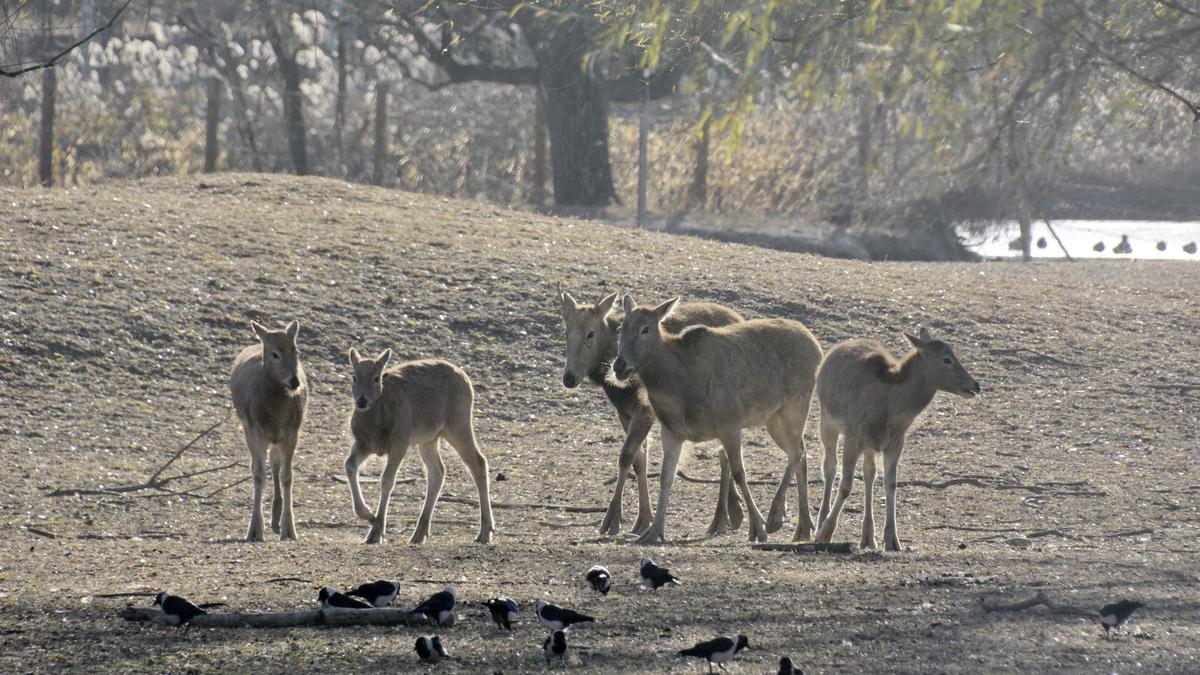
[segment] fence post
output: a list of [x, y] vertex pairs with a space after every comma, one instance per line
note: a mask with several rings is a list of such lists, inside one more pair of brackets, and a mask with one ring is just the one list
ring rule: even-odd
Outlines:
[[218, 135], [220, 108], [221, 82], [217, 76], [208, 77], [205, 128], [205, 146], [204, 173], [211, 173], [215, 171], [219, 151], [218, 144]]
[[376, 100], [374, 142], [374, 160], [373, 185], [382, 186], [384, 182], [385, 168], [387, 153], [387, 112], [388, 84], [384, 82], [376, 82]]
[[642, 229], [646, 226], [648, 167], [648, 142], [650, 95], [649, 85], [650, 69], [644, 67], [642, 77], [641, 112], [639, 130], [638, 197], [637, 216], [637, 226]]
[[41, 124], [39, 138], [39, 179], [42, 186], [49, 187], [53, 186], [53, 160], [55, 104], [56, 92], [56, 71], [54, 67], [42, 68], [43, 91], [41, 109]]

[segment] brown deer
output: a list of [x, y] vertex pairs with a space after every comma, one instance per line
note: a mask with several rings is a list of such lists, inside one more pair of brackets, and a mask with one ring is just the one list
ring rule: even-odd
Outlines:
[[[899, 362], [878, 341], [859, 339], [842, 342], [829, 351], [818, 374], [817, 393], [821, 405], [820, 434], [825, 451], [823, 469], [824, 491], [816, 542], [830, 542], [845, 501], [850, 494], [856, 465], [861, 454], [864, 458], [863, 473], [865, 500], [861, 548], [872, 549], [876, 547], [872, 501], [876, 467], [875, 455], [882, 452], [884, 459], [884, 485], [886, 496], [885, 549], [891, 551], [901, 550], [895, 519], [895, 498], [898, 465], [907, 431], [915, 419], [932, 400], [938, 390], [971, 399], [981, 392], [981, 386], [967, 371], [946, 343], [935, 339], [923, 327], [918, 337], [904, 334], [914, 348]], [[842, 472], [836, 500], [830, 509], [831, 489], [837, 466], [837, 444], [839, 435], [843, 437]]]
[[[618, 294], [614, 293], [603, 297], [593, 306], [578, 303], [568, 292], [560, 293], [562, 319], [566, 327], [566, 364], [562, 380], [565, 387], [575, 389], [586, 379], [601, 387], [616, 411], [626, 435], [619, 457], [619, 469], [613, 494], [600, 528], [600, 534], [615, 535], [621, 530], [623, 484], [632, 464], [637, 482], [640, 509], [632, 532], [640, 534], [650, 526], [652, 517], [649, 495], [645, 441], [654, 423], [654, 415], [641, 382], [635, 375], [622, 383], [611, 377], [611, 364], [617, 353], [617, 338], [622, 320], [612, 314]], [[662, 323], [665, 330], [675, 334], [690, 324], [721, 326], [743, 321], [742, 317], [732, 310], [713, 303], [690, 303], [681, 305]], [[721, 479], [716, 512], [707, 533], [714, 535], [739, 528], [743, 515], [736, 493], [732, 490], [727, 458], [721, 452]]]
[[242, 426], [250, 455], [253, 483], [251, 518], [246, 540], [252, 542], [265, 541], [262, 509], [262, 496], [266, 486], [268, 458], [274, 483], [271, 528], [284, 540], [297, 538], [292, 503], [293, 460], [306, 409], [308, 388], [296, 343], [300, 324], [294, 320], [283, 330], [269, 330], [252, 320], [251, 326], [261, 343], [241, 350], [231, 368], [230, 387], [234, 407]]
[[[357, 517], [372, 524], [365, 543], [381, 543], [384, 538], [389, 500], [395, 484], [397, 471], [411, 444], [419, 447], [426, 475], [426, 495], [423, 507], [410, 543], [419, 544], [428, 536], [433, 511], [443, 486], [446, 469], [439, 453], [439, 440], [444, 439], [455, 449], [471, 474], [477, 489], [480, 508], [480, 530], [475, 542], [489, 543], [494, 530], [489, 487], [488, 462], [480, 450], [473, 428], [474, 391], [470, 379], [462, 369], [446, 361], [436, 360], [410, 361], [388, 368], [392, 351], [386, 349], [374, 359], [364, 358], [352, 347], [348, 356], [353, 369], [354, 410], [350, 422], [354, 444], [344, 464]], [[386, 464], [381, 477], [378, 510], [373, 513], [364, 502], [359, 481], [359, 465], [371, 455], [386, 456]]]
[[[675, 335], [663, 330], [662, 323], [678, 305], [678, 297], [653, 308], [638, 308], [631, 296], [623, 296], [625, 315], [619, 338], [618, 356], [612, 367], [617, 378], [626, 378], [638, 373], [661, 426], [663, 453], [659, 500], [653, 525], [637, 541], [646, 544], [662, 542], [665, 532], [665, 515], [683, 441], [720, 440], [750, 518], [749, 541], [765, 541], [770, 528], [781, 528], [786, 508], [787, 491], [793, 475], [798, 472], [800, 514], [794, 538], [807, 539], [813, 528], [807, 494], [807, 470], [803, 434], [821, 355], [819, 343], [802, 323], [782, 318], [746, 321], [722, 327], [692, 326]], [[746, 478], [741, 449], [741, 429], [763, 425], [788, 457], [788, 465], [773, 500], [767, 524], [755, 505]]]

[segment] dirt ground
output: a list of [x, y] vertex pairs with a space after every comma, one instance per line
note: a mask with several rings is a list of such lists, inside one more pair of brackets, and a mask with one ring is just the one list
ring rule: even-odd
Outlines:
[[[842, 261], [538, 216], [491, 206], [311, 179], [223, 175], [120, 183], [70, 191], [0, 190], [0, 454], [8, 468], [0, 477], [0, 671], [335, 672], [418, 669], [411, 643], [424, 629], [395, 627], [193, 630], [185, 641], [175, 630], [120, 621], [115, 611], [152, 598], [102, 596], [168, 589], [198, 602], [224, 601], [230, 611], [312, 607], [318, 586], [398, 577], [405, 606], [452, 582], [465, 603], [458, 626], [440, 631], [455, 659], [435, 667], [446, 672], [541, 671], [543, 630], [527, 612], [511, 637], [496, 631], [477, 602], [503, 592], [527, 607], [539, 597], [597, 615], [599, 622], [572, 631], [573, 669], [583, 672], [702, 672], [704, 664], [674, 655], [699, 640], [741, 631], [753, 646], [730, 666], [737, 672], [773, 672], [781, 654], [791, 655], [806, 672], [1200, 671], [1198, 495], [1200, 276], [1192, 263], [1135, 262], [927, 264]], [[740, 531], [705, 541], [716, 485], [679, 481], [671, 503], [667, 546], [647, 549], [596, 534], [622, 436], [600, 391], [560, 387], [564, 342], [555, 291], [560, 285], [582, 299], [620, 288], [646, 303], [676, 295], [725, 303], [751, 316], [786, 316], [804, 321], [827, 348], [845, 337], [873, 336], [899, 352], [902, 332], [924, 324], [949, 341], [986, 391], [974, 401], [939, 394], [911, 435], [900, 470], [902, 483], [898, 498], [902, 553], [804, 554], [752, 551]], [[498, 532], [491, 546], [474, 545], [478, 511], [467, 502], [440, 503], [429, 543], [406, 544], [425, 489], [415, 452], [402, 467], [386, 545], [367, 547], [341, 476], [350, 406], [348, 347], [458, 361], [477, 383], [477, 428], [492, 468]], [[299, 541], [244, 544], [249, 492], [247, 461], [235, 419], [199, 439], [164, 475], [235, 466], [170, 482], [167, 491], [118, 492], [112, 488], [142, 482], [183, 445], [228, 413], [227, 370], [237, 349], [254, 341], [249, 319], [276, 324], [299, 318], [301, 346], [313, 393], [297, 461], [296, 507]], [[1060, 602], [1090, 607], [1127, 596], [1148, 603], [1128, 632], [1109, 641], [1093, 621], [1046, 611], [986, 612], [980, 602], [1026, 599], [1040, 590]], [[753, 431], [746, 452], [752, 480], [776, 481], [784, 459], [762, 431]], [[636, 590], [637, 559], [649, 553], [686, 581], [652, 595]], [[599, 561], [614, 571], [616, 591], [602, 598], [583, 587], [582, 572]], [[474, 491], [463, 465], [447, 450], [447, 496], [469, 500]], [[716, 447], [702, 444], [683, 467], [693, 479], [717, 476]], [[834, 539], [859, 542], [861, 483]], [[108, 488], [104, 494], [50, 496], [53, 489]], [[817, 481], [820, 454], [809, 431], [810, 474]], [[793, 498], [787, 525], [771, 541], [787, 542], [795, 521]], [[754, 495], [764, 510], [773, 488], [760, 483]], [[637, 511], [632, 489], [625, 499], [627, 527]]]

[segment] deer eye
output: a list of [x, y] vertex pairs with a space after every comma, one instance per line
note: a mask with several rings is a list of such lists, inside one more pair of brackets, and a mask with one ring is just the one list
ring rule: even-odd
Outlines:
[[271, 352], [271, 358], [275, 360], [279, 360], [280, 356], [278, 352]]
[[379, 382], [381, 381], [381, 377], [377, 375], [377, 376], [374, 377], [374, 382], [378, 383]]
[[942, 360], [945, 364], [950, 365], [954, 362], [953, 361], [950, 357], [946, 357]]
[[640, 334], [644, 334], [642, 335], [648, 334], [650, 326], [643, 326], [640, 331]]
[[590, 331], [586, 334], [585, 339], [592, 339], [596, 336], [594, 331]]

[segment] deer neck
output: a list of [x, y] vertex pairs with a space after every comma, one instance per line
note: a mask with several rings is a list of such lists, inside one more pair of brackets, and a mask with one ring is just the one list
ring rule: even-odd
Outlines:
[[610, 382], [609, 374], [612, 362], [616, 359], [618, 348], [617, 338], [621, 320], [610, 316], [605, 319], [605, 327], [603, 335], [605, 342], [604, 346], [600, 353], [599, 360], [595, 366], [587, 375], [595, 384], [605, 385]]
[[908, 371], [905, 378], [893, 388], [891, 396], [892, 404], [891, 408], [898, 414], [910, 419], [915, 418], [925, 409], [932, 400], [936, 392], [936, 388], [927, 376], [921, 356], [917, 355], [906, 359], [904, 370]]

